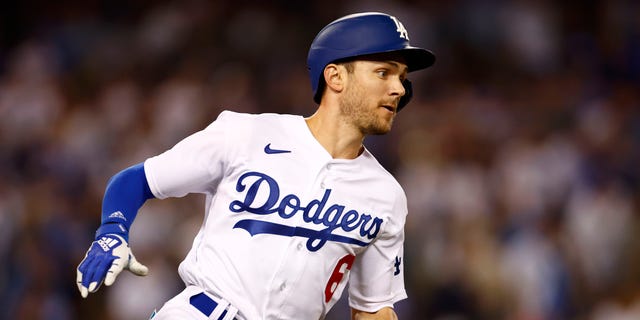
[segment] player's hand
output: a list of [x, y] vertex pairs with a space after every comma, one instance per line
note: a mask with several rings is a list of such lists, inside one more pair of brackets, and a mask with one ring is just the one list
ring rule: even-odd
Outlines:
[[121, 236], [113, 234], [107, 234], [94, 241], [77, 269], [77, 285], [82, 297], [85, 298], [91, 293], [96, 292], [103, 282], [107, 287], [114, 283], [115, 279], [123, 269], [128, 269], [133, 273], [140, 276], [145, 276], [148, 272], [148, 268], [137, 261], [130, 249], [127, 243]]

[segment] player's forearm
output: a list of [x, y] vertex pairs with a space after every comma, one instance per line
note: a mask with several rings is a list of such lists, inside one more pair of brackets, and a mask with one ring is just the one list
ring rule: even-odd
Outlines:
[[128, 231], [139, 210], [145, 201], [154, 197], [146, 180], [143, 163], [139, 163], [120, 172], [112, 177], [108, 183], [103, 199], [101, 226], [96, 233], [96, 237], [102, 234], [114, 233], [122, 235], [128, 241]]
[[385, 307], [378, 311], [373, 313], [363, 311], [355, 309], [350, 309], [352, 310], [351, 315], [351, 320], [399, 320], [394, 310], [389, 307]]

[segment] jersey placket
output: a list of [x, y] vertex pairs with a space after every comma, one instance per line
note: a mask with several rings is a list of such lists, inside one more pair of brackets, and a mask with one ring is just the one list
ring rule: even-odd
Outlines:
[[[271, 293], [266, 311], [277, 319], [283, 316], [291, 316], [292, 310], [287, 310], [287, 307], [291, 302], [292, 295], [298, 283], [303, 275], [309, 260], [308, 256], [312, 254], [321, 254], [318, 252], [310, 252], [307, 248], [307, 242], [309, 239], [302, 237], [291, 237], [289, 245], [271, 282], [270, 292]], [[306, 202], [317, 197], [321, 197], [327, 188], [331, 188], [331, 180], [333, 163], [330, 161], [321, 166], [317, 171], [314, 182], [304, 194]]]

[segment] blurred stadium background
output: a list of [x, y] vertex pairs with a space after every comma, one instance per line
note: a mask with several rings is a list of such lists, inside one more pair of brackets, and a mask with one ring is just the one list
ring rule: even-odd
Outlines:
[[[383, 11], [399, 17], [409, 31], [412, 43], [432, 49], [438, 57], [435, 67], [412, 75], [416, 92], [413, 103], [400, 114], [391, 134], [365, 142], [407, 190], [410, 212], [406, 228], [406, 282], [410, 298], [396, 305], [401, 319], [512, 319], [516, 320], [571, 319], [614, 320], [640, 319], [640, 2], [628, 0], [594, 1], [507, 0], [395, 1], [206, 1], [202, 0], [170, 1], [5, 1], [0, 10], [0, 261], [0, 319], [103, 320], [147, 319], [151, 311], [182, 288], [176, 269], [202, 219], [203, 198], [197, 195], [165, 201], [149, 201], [139, 215], [130, 235], [135, 254], [152, 269], [145, 279], [124, 273], [113, 286], [82, 301], [75, 287], [75, 268], [83, 256], [98, 225], [101, 197], [108, 178], [119, 170], [169, 148], [181, 138], [204, 127], [224, 109], [248, 112], [277, 112], [310, 115], [314, 110], [305, 64], [308, 46], [321, 27], [339, 16], [358, 11]], [[348, 308], [343, 298], [327, 319], [346, 319]]]

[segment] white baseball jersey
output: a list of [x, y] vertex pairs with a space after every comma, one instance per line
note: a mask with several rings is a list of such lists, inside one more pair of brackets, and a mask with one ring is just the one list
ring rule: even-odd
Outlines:
[[169, 150], [145, 161], [145, 170], [150, 189], [157, 198], [180, 197], [190, 193], [206, 193], [206, 204], [204, 222], [195, 239], [192, 248], [179, 268], [180, 276], [187, 285], [195, 285], [230, 302], [245, 319], [322, 319], [339, 298], [348, 280], [350, 306], [365, 311], [374, 311], [406, 298], [402, 267], [404, 233], [403, 229], [407, 212], [406, 197], [401, 187], [367, 150], [354, 160], [333, 159], [314, 137], [301, 116], [272, 114], [249, 115], [225, 111], [206, 128], [186, 138]]

